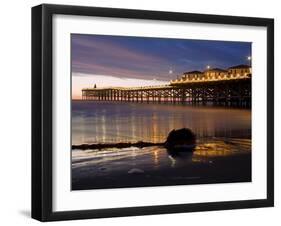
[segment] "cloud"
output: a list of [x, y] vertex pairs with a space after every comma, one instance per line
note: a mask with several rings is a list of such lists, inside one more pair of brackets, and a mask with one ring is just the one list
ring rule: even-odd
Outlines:
[[166, 70], [163, 74], [156, 73], [152, 73], [152, 71], [148, 71], [147, 73], [142, 71], [137, 71], [130, 69], [123, 68], [110, 66], [110, 65], [107, 66], [93, 63], [91, 64], [74, 61], [73, 63], [72, 61], [72, 66], [78, 70], [73, 70], [73, 72], [77, 72], [73, 75], [76, 76], [80, 73], [80, 76], [90, 76], [93, 74], [90, 72], [98, 72], [97, 74], [109, 75], [111, 76], [123, 78], [128, 78], [149, 79], [156, 79], [165, 80], [169, 81], [171, 79], [165, 74], [167, 74]]
[[167, 68], [168, 63], [166, 59], [155, 55], [142, 53], [138, 50], [122, 45], [120, 43], [105, 39], [102, 39], [97, 36], [90, 36], [73, 35], [72, 40], [72, 71], [88, 74], [108, 74], [119, 77], [140, 78], [150, 78], [155, 77], [159, 79], [167, 76], [168, 72]]
[[91, 52], [98, 56], [100, 54], [106, 54], [106, 56], [110, 58], [112, 57], [122, 59], [129, 59], [133, 61], [144, 62], [159, 62], [163, 60], [163, 59], [156, 56], [144, 54], [135, 51], [118, 44], [118, 43], [106, 40], [105, 39], [103, 40], [94, 36], [92, 36], [90, 40], [87, 36], [82, 36], [78, 35], [76, 38], [75, 35], [72, 39], [72, 45], [77, 46], [85, 50], [90, 53]]

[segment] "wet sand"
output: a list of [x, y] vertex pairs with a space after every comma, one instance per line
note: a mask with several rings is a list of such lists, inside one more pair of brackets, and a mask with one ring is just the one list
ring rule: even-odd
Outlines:
[[194, 153], [183, 153], [176, 155], [170, 153], [164, 148], [160, 146], [139, 148], [134, 147], [128, 148], [111, 148], [99, 150], [72, 150], [72, 190], [102, 189], [109, 188], [158, 186], [220, 183], [247, 182], [251, 181], [251, 139], [231, 139], [214, 138], [199, 142]]

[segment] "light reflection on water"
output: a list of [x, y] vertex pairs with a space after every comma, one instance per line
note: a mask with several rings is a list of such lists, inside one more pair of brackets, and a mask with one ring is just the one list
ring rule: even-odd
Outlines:
[[120, 142], [134, 142], [139, 141], [164, 142], [170, 130], [186, 127], [191, 128], [196, 134], [199, 139], [210, 137], [250, 137], [251, 133], [251, 110], [219, 108], [209, 107], [196, 107], [176, 105], [152, 104], [125, 103], [107, 102], [90, 102], [72, 101], [72, 144], [93, 143]]

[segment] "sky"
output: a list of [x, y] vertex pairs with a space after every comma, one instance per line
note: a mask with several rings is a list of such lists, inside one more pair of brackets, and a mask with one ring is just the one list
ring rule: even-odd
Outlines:
[[78, 34], [71, 34], [71, 55], [72, 77], [72, 98], [77, 99], [81, 98], [81, 88], [92, 87], [95, 83], [97, 87], [112, 86], [137, 86], [167, 84], [171, 79], [175, 79], [184, 72], [195, 70], [205, 71], [207, 64], [211, 67], [227, 68], [239, 64], [247, 64], [247, 57], [251, 55], [251, 43], [247, 42], [214, 41], [204, 40], [173, 39], [165, 38], [132, 37], [124, 36], [94, 35]]

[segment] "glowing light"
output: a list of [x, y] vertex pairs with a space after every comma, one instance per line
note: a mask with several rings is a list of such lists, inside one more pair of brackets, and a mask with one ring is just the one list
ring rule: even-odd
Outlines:
[[207, 65], [207, 69], [210, 69], [210, 65]]
[[159, 155], [158, 150], [154, 150], [153, 155], [154, 159], [154, 163], [157, 167], [159, 163]]
[[248, 56], [247, 59], [248, 60], [250, 61], [251, 60], [251, 56]]

